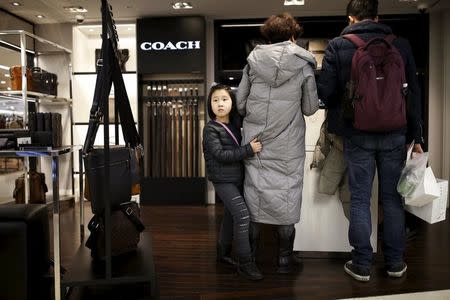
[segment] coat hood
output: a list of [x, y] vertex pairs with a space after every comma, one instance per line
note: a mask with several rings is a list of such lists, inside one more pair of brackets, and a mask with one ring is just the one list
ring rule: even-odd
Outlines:
[[316, 61], [313, 55], [308, 51], [289, 41], [279, 43], [256, 46], [254, 50], [250, 54], [247, 59], [250, 69], [260, 77], [269, 85], [273, 87], [278, 87], [295, 75], [299, 73], [303, 67], [309, 63], [314, 69], [316, 66]]

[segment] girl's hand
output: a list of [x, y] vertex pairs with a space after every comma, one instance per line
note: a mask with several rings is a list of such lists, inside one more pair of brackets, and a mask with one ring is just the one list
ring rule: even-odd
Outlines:
[[258, 141], [256, 137], [255, 139], [253, 139], [250, 143], [250, 144], [252, 148], [254, 153], [256, 153], [261, 152], [262, 148], [262, 144], [259, 142]]

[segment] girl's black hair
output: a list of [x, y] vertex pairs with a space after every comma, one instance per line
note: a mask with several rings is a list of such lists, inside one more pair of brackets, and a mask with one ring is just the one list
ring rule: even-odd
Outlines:
[[231, 99], [232, 103], [232, 107], [229, 116], [230, 123], [236, 127], [236, 128], [240, 128], [241, 126], [241, 118], [237, 110], [236, 98], [235, 94], [229, 86], [222, 84], [219, 83], [212, 86], [209, 92], [209, 94], [207, 100], [207, 108], [208, 116], [209, 116], [211, 120], [215, 120], [216, 116], [213, 111], [211, 103], [212, 95], [215, 91], [220, 90], [225, 90], [229, 95]]

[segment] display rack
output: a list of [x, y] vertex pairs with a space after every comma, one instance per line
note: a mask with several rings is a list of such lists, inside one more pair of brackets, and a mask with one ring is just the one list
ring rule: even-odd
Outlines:
[[[52, 201], [53, 209], [52, 207], [53, 223], [53, 237], [54, 263], [55, 261], [54, 270], [54, 278], [55, 300], [60, 299], [61, 291], [60, 289], [61, 285], [61, 255], [60, 251], [61, 247], [60, 238], [60, 206], [59, 183], [59, 160], [62, 156], [73, 153], [75, 151], [81, 151], [81, 146], [67, 146], [54, 149], [28, 150], [6, 150], [0, 151], [0, 157], [21, 157], [25, 158], [34, 157], [44, 157], [51, 158], [52, 170], [52, 183], [53, 189]], [[80, 204], [80, 223], [81, 229], [80, 233], [83, 234], [84, 230], [83, 206]], [[82, 193], [83, 189], [82, 184], [82, 180], [80, 180], [80, 192]], [[80, 168], [82, 168], [81, 162], [80, 160]]]
[[[119, 257], [111, 258], [111, 204], [108, 195], [107, 188], [110, 183], [110, 172], [109, 168], [105, 168], [105, 173], [103, 177], [105, 190], [104, 194], [105, 199], [102, 200], [105, 204], [104, 214], [105, 218], [105, 261], [93, 261], [90, 251], [85, 246], [82, 239], [82, 243], [74, 257], [72, 265], [67, 270], [61, 282], [61, 294], [57, 295], [55, 289], [55, 297], [64, 299], [70, 295], [66, 292], [78, 287], [109, 287], [121, 285], [136, 284], [144, 284], [149, 285], [150, 292], [149, 295], [155, 295], [156, 291], [156, 282], [152, 251], [151, 237], [148, 234], [142, 235], [136, 251]], [[111, 14], [111, 7], [106, 0], [101, 0], [102, 6], [101, 5], [102, 16], [102, 38], [109, 52], [111, 48], [116, 52], [118, 48], [118, 37]], [[105, 155], [104, 165], [109, 166], [109, 117], [103, 118], [103, 138]], [[94, 124], [99, 124], [94, 121], [102, 114], [108, 117], [109, 102], [103, 112], [103, 106], [101, 111], [97, 110], [95, 113], [91, 110], [90, 120], [93, 126], [88, 129], [97, 131]], [[106, 60], [101, 69], [104, 73], [110, 74], [110, 66]], [[112, 79], [107, 76], [100, 77], [109, 82], [102, 82], [106, 88]], [[82, 168], [80, 165], [80, 177], [83, 173]], [[89, 148], [88, 142], [85, 142], [85, 148]], [[118, 126], [117, 118], [115, 118], [115, 126]], [[87, 149], [83, 149], [83, 153], [88, 153]], [[88, 137], [92, 136], [88, 133]]]
[[[71, 65], [70, 58], [72, 51], [66, 48], [53, 42], [23, 30], [5, 30], [0, 32], [0, 47], [11, 49], [20, 53], [20, 63], [22, 71], [21, 90], [1, 89], [0, 90], [0, 100], [17, 101], [21, 103], [23, 116], [22, 115], [23, 124], [23, 128], [19, 129], [15, 127], [14, 131], [27, 130], [28, 126], [29, 103], [34, 103], [36, 111], [40, 110], [40, 105], [62, 105], [66, 106], [70, 125], [70, 142], [65, 144], [73, 145], [72, 112]], [[57, 96], [31, 91], [28, 90], [26, 75], [26, 69], [28, 64], [32, 63], [30, 57], [33, 58], [33, 64], [38, 64], [45, 61], [43, 57], [51, 55], [63, 55], [67, 61], [66, 69], [68, 76], [67, 80], [68, 84], [66, 93], [66, 97]], [[28, 157], [24, 157], [24, 161], [25, 181], [25, 203], [28, 203], [29, 197], [29, 174], [30, 165]], [[72, 194], [74, 193], [73, 155], [70, 157], [69, 168], [72, 174], [71, 178]], [[27, 40], [33, 42], [33, 50], [27, 49]], [[35, 49], [37, 41], [42, 49]], [[64, 197], [73, 201], [75, 197]], [[60, 78], [65, 76], [58, 76]]]

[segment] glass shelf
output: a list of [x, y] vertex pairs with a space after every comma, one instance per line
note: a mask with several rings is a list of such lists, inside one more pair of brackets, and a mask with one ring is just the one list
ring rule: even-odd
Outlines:
[[67, 98], [57, 97], [57, 96], [35, 92], [30, 91], [23, 93], [23, 91], [18, 91], [9, 90], [5, 91], [0, 91], [0, 96], [4, 96], [9, 97], [12, 99], [14, 98], [21, 101], [21, 97], [25, 94], [26, 97], [34, 98], [40, 103], [71, 103], [73, 99]]

